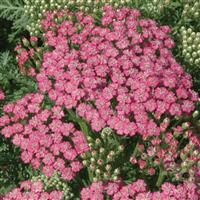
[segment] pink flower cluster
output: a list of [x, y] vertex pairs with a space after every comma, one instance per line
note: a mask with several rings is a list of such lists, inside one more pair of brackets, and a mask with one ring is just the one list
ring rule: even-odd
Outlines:
[[4, 93], [0, 88], [0, 102], [2, 99], [3, 101], [5, 97]]
[[90, 187], [86, 188], [83, 188], [81, 192], [81, 199], [84, 200], [104, 200], [104, 194], [106, 194], [110, 196], [114, 200], [133, 200], [131, 199], [138, 200], [198, 200], [199, 194], [198, 194], [196, 185], [192, 183], [184, 183], [177, 186], [174, 185], [170, 183], [164, 183], [161, 188], [162, 192], [151, 192], [147, 190], [147, 186], [143, 180], [137, 180], [137, 181], [127, 185], [125, 185], [120, 182], [110, 182], [106, 184], [104, 184], [101, 182], [93, 183]]
[[[145, 137], [160, 134], [161, 128], [149, 115], [151, 112], [157, 120], [165, 114], [172, 117], [187, 114], [194, 110], [194, 103], [198, 98], [198, 94], [191, 90], [192, 84], [192, 80], [190, 75], [186, 73], [173, 57], [170, 49], [175, 45], [169, 36], [170, 28], [166, 26], [158, 27], [155, 21], [148, 19], [140, 19], [140, 14], [138, 10], [127, 8], [122, 8], [117, 11], [107, 5], [104, 9], [105, 13], [101, 21], [101, 26], [95, 25], [95, 20], [90, 16], [86, 16], [80, 12], [76, 14], [77, 21], [65, 20], [60, 24], [54, 21], [54, 14], [49, 12], [46, 14], [46, 18], [43, 22], [44, 34], [49, 51], [45, 50], [43, 57], [43, 61], [41, 71], [35, 76], [38, 82], [39, 90], [44, 93], [48, 93], [51, 100], [55, 102], [56, 106], [60, 106], [64, 105], [67, 109], [75, 108], [80, 116], [85, 118], [91, 125], [92, 129], [98, 132], [106, 126], [109, 126], [121, 135], [127, 135], [134, 136], [137, 132], [141, 134]], [[60, 18], [64, 15], [63, 11], [56, 14]]]
[[66, 180], [72, 180], [77, 172], [81, 170], [83, 166], [81, 162], [77, 160], [78, 156], [88, 151], [89, 149], [87, 142], [83, 133], [77, 130], [72, 123], [66, 123], [64, 117], [64, 112], [60, 106], [53, 106], [51, 110], [46, 108], [42, 109], [42, 106], [44, 102], [44, 95], [38, 93], [34, 94], [29, 94], [15, 103], [6, 104], [3, 109], [6, 114], [0, 118], [0, 128], [2, 128], [1, 133], [7, 138], [11, 137], [14, 144], [21, 147], [22, 151], [21, 158], [26, 163], [31, 163], [33, 167], [37, 169], [42, 167], [43, 173], [51, 177], [55, 170], [58, 171], [62, 174], [62, 178]]
[[[183, 179], [191, 179], [192, 175], [186, 178], [181, 177], [183, 173], [190, 172], [194, 175], [197, 174], [200, 169], [198, 166], [200, 141], [199, 138], [190, 131], [187, 131], [187, 136], [186, 136], [181, 126], [177, 126], [172, 132], [166, 132], [164, 137], [160, 136], [162, 135], [152, 137], [151, 139], [148, 139], [148, 143], [143, 142], [139, 143], [134, 151], [133, 155], [131, 156], [130, 161], [133, 164], [138, 164], [141, 170], [147, 174], [151, 175], [155, 175], [156, 170], [160, 165], [164, 166], [164, 170], [169, 173], [168, 176], [177, 177], [175, 178], [179, 181]], [[190, 144], [187, 144], [184, 149], [180, 149], [180, 142], [178, 138], [179, 135], [186, 138], [190, 138]], [[162, 123], [162, 128], [164, 125]], [[176, 161], [179, 160], [179, 162]]]
[[42, 182], [39, 181], [35, 182], [27, 181], [25, 181], [20, 184], [20, 187], [13, 190], [4, 197], [3, 196], [3, 200], [62, 200], [63, 198], [63, 193], [60, 191], [56, 191], [46, 192], [44, 191]]
[[[15, 51], [17, 52], [17, 56], [16, 57], [18, 61], [20, 72], [23, 74], [27, 74], [27, 71], [29, 71], [29, 75], [33, 75], [35, 71], [33, 67], [32, 67], [29, 65], [33, 62], [29, 62], [32, 58], [34, 63], [35, 61], [37, 64], [38, 60], [36, 59], [39, 59], [37, 55], [37, 51], [39, 51], [39, 49], [34, 49], [36, 46], [39, 38], [31, 36], [33, 37], [30, 37], [30, 42], [25, 38], [22, 39], [23, 45], [26, 47], [24, 48], [21, 44], [16, 46]], [[26, 49], [27, 47], [29, 48], [28, 50]], [[28, 65], [28, 69], [27, 67]]]

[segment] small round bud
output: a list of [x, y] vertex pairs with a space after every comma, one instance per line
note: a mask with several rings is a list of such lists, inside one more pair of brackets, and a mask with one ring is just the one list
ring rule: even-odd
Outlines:
[[25, 38], [22, 39], [23, 44], [25, 47], [29, 47], [30, 45], [29, 41]]
[[114, 174], [116, 175], [120, 174], [120, 170], [118, 168], [114, 170]]
[[100, 153], [104, 153], [105, 151], [105, 149], [101, 147], [99, 151]]
[[190, 28], [189, 28], [186, 30], [188, 31], [186, 32], [191, 34], [192, 33], [192, 29]]
[[95, 173], [96, 172], [98, 174], [102, 173], [101, 172], [100, 169], [96, 169]]
[[82, 162], [84, 166], [87, 166], [88, 164], [89, 163], [85, 160], [82, 161]]
[[110, 177], [110, 173], [109, 172], [105, 172], [103, 175], [105, 179], [108, 179]]
[[98, 180], [95, 176], [93, 179], [94, 182], [97, 182]]
[[193, 117], [194, 118], [195, 118], [199, 116], [199, 111], [197, 110], [195, 110], [192, 115]]
[[89, 166], [92, 171], [94, 171], [96, 168], [97, 167], [93, 164], [89, 164], [91, 165]]
[[108, 127], [107, 127], [103, 129], [102, 132], [103, 134], [110, 135], [112, 133], [112, 129]]
[[182, 124], [182, 128], [185, 130], [189, 128], [189, 126], [190, 126], [188, 122], [186, 122]]
[[100, 165], [104, 165], [102, 164], [104, 163], [102, 159], [100, 159], [96, 162]]
[[111, 165], [109, 164], [107, 164], [106, 167], [105, 167], [108, 172], [111, 168]]
[[115, 154], [115, 152], [114, 151], [110, 151], [109, 155], [114, 156]]
[[97, 155], [97, 152], [96, 151], [92, 151], [92, 156], [96, 157], [95, 156]]
[[113, 178], [114, 181], [117, 181], [118, 179], [117, 175], [116, 177], [115, 175]]
[[96, 162], [95, 158], [92, 157], [90, 160], [93, 164], [94, 163]]
[[124, 146], [122, 145], [121, 144], [118, 148], [118, 149], [121, 153], [124, 149]]
[[101, 141], [98, 137], [95, 141], [95, 144], [99, 145], [100, 143], [101, 145]]
[[108, 155], [107, 158], [110, 162], [111, 161], [113, 157], [110, 155]]
[[88, 145], [89, 147], [93, 147], [94, 146], [93, 143], [89, 143]]
[[185, 161], [181, 163], [181, 167], [187, 167], [187, 162]]
[[199, 152], [200, 151], [196, 150], [194, 152], [193, 150], [193, 155], [196, 156], [198, 156]]

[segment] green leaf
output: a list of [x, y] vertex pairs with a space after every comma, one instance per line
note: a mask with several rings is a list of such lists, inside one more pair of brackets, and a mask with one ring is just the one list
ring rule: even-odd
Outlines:
[[24, 9], [24, 5], [22, 0], [1, 0], [0, 3], [0, 17], [13, 22], [13, 32], [9, 35], [9, 39], [12, 41], [15, 37], [16, 35], [25, 30], [27, 25], [29, 21], [29, 19], [27, 15], [25, 14]]

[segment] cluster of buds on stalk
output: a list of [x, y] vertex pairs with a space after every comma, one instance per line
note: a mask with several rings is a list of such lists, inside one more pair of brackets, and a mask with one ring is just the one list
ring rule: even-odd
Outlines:
[[29, 40], [25, 38], [23, 38], [20, 44], [16, 46], [15, 50], [17, 53], [16, 59], [17, 59], [19, 65], [19, 69], [22, 74], [24, 74], [32, 76], [36, 75], [37, 70], [41, 69], [40, 68], [43, 55], [43, 48], [39, 47], [38, 46], [38, 38], [34, 36], [31, 36]]
[[150, 17], [156, 18], [160, 16], [164, 10], [171, 2], [171, 0], [150, 0], [152, 1], [147, 1], [145, 4], [144, 2], [141, 9], [145, 10], [148, 14], [149, 16], [150, 14]]
[[107, 5], [111, 5], [114, 7], [118, 8], [124, 5], [128, 5], [131, 1], [131, 0], [83, 0], [24, 0], [25, 4], [24, 9], [25, 7], [25, 13], [29, 16], [30, 22], [27, 26], [27, 30], [29, 31], [31, 35], [39, 35], [42, 27], [41, 26], [41, 21], [45, 12], [50, 11], [55, 11], [55, 12], [59, 10], [67, 9], [75, 11], [81, 11], [85, 13], [91, 14], [95, 14], [101, 12], [103, 6], [109, 4]]
[[54, 191], [52, 190], [62, 191], [63, 193], [63, 200], [67, 200], [74, 199], [74, 195], [71, 188], [66, 181], [64, 181], [61, 177], [60, 173], [58, 172], [54, 172], [53, 176], [49, 177], [48, 177], [43, 174], [37, 176], [33, 176], [32, 179], [32, 181], [41, 181], [43, 184], [44, 191]]
[[194, 183], [195, 181], [196, 183], [196, 179], [200, 178], [200, 152], [198, 148], [191, 142], [185, 146], [180, 152], [180, 157], [178, 162], [171, 173], [176, 174], [176, 175], [174, 178], [175, 181], [184, 181], [186, 180]]
[[195, 0], [185, 0], [183, 13], [183, 17], [186, 19], [192, 19], [196, 20], [199, 19], [200, 13], [199, 14], [200, 8], [200, 2]]
[[110, 128], [106, 127], [102, 131], [96, 139], [94, 139], [91, 137], [87, 137], [91, 151], [86, 153], [82, 155], [83, 161], [83, 165], [87, 167], [89, 171], [89, 175], [93, 182], [94, 181], [109, 180], [113, 180], [115, 181], [119, 179], [120, 171], [120, 164], [118, 159], [121, 157], [124, 149], [123, 145], [120, 145], [120, 142], [116, 139], [119, 137], [115, 135]]
[[[148, 138], [144, 141], [138, 142], [131, 157], [130, 158], [130, 162], [134, 165], [139, 166], [141, 172], [151, 176], [161, 172], [163, 176], [169, 178], [175, 182], [180, 181], [187, 181], [194, 182], [200, 175], [200, 151], [198, 141], [198, 139], [191, 130], [191, 122], [183, 122], [182, 126], [178, 126], [169, 132], [162, 132], [159, 136], [155, 136], [151, 138]], [[198, 117], [198, 111], [193, 111], [193, 117]], [[161, 182], [156, 186], [160, 186]]]
[[194, 32], [191, 28], [181, 27], [181, 31], [182, 43], [182, 52], [183, 56], [185, 59], [185, 61], [191, 65], [196, 65], [197, 67], [200, 63], [200, 32]]

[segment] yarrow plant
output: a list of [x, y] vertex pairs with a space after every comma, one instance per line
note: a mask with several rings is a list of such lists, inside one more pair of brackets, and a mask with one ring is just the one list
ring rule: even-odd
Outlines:
[[34, 181], [36, 182], [30, 181], [25, 181], [21, 183], [19, 188], [14, 189], [14, 190], [6, 195], [7, 196], [2, 199], [7, 200], [15, 200], [28, 199], [32, 199], [37, 200], [35, 199], [46, 200], [62, 200], [63, 193], [60, 191], [56, 191], [56, 190], [49, 192], [45, 192], [43, 189], [43, 183], [40, 181]]
[[104, 199], [104, 195], [106, 192], [106, 195], [110, 196], [114, 200], [134, 199], [137, 200], [145, 199], [149, 200], [166, 199], [179, 199], [198, 200], [198, 196], [196, 192], [197, 188], [194, 184], [190, 183], [185, 183], [178, 186], [177, 187], [167, 182], [163, 184], [161, 188], [161, 192], [151, 192], [147, 190], [147, 187], [144, 181], [139, 179], [139, 180], [130, 184], [126, 185], [122, 182], [110, 182], [106, 184], [106, 185], [101, 182], [94, 183], [88, 188], [84, 188], [81, 192], [81, 196], [83, 200], [102, 200]]
[[[53, 51], [45, 52], [43, 56], [42, 72], [36, 75], [39, 89], [43, 92], [48, 92], [50, 98], [58, 104], [64, 104], [67, 109], [71, 109], [76, 107], [77, 113], [91, 123], [92, 129], [97, 132], [107, 125], [121, 135], [128, 135], [133, 136], [138, 132], [144, 137], [160, 134], [160, 127], [156, 122], [162, 119], [163, 114], [171, 116], [180, 116], [183, 114], [189, 114], [194, 108], [194, 103], [198, 97], [196, 93], [191, 90], [192, 85], [190, 76], [184, 72], [180, 65], [174, 59], [169, 49], [173, 47], [174, 43], [167, 34], [171, 30], [166, 26], [159, 28], [154, 21], [145, 19], [139, 20], [140, 15], [139, 11], [126, 8], [121, 9], [119, 12], [115, 12], [111, 7], [105, 7], [105, 14], [102, 19], [102, 25], [107, 27], [95, 27], [93, 18], [88, 16], [84, 17], [82, 13], [78, 13], [77, 20], [81, 20], [74, 24], [70, 21], [66, 20], [57, 28], [52, 19], [53, 14], [49, 13], [47, 19], [43, 21], [43, 26], [47, 31], [44, 36], [48, 45], [54, 47]], [[64, 73], [66, 77], [62, 79], [59, 77]], [[48, 29], [58, 29], [58, 33]], [[77, 26], [82, 26], [80, 31]], [[153, 116], [148, 116], [150, 112]], [[62, 12], [58, 14], [62, 16]], [[54, 86], [55, 89], [50, 88]]]
[[[160, 26], [154, 21], [150, 19], [143, 19], [138, 10], [124, 7], [117, 10], [110, 6], [105, 6], [103, 16], [99, 22], [92, 17], [81, 12], [73, 13], [67, 10], [56, 12], [46, 12], [41, 24], [44, 33], [42, 39], [31, 36], [30, 41], [23, 39], [23, 44], [16, 47], [20, 71], [36, 80], [38, 86], [37, 92], [28, 94], [18, 101], [3, 106], [4, 115], [0, 119], [1, 134], [7, 138], [11, 138], [13, 143], [21, 148], [21, 157], [24, 162], [30, 164], [50, 178], [56, 174], [60, 174], [59, 178], [66, 182], [73, 187], [78, 185], [76, 194], [77, 198], [94, 200], [109, 199], [170, 199], [197, 200], [199, 193], [198, 182], [200, 174], [199, 169], [199, 137], [186, 120], [194, 112], [198, 94], [192, 90], [192, 79], [176, 61], [172, 54], [171, 50], [175, 45], [169, 34], [171, 30], [168, 26]], [[16, 189], [5, 197], [9, 199], [12, 194], [19, 194], [21, 198], [34, 192], [31, 185], [27, 193], [20, 189]], [[49, 195], [47, 199], [62, 198], [63, 192], [63, 187], [59, 188], [52, 184], [55, 188], [56, 198]], [[36, 195], [39, 199], [40, 193], [45, 191], [41, 189]], [[126, 178], [134, 171], [134, 177]], [[153, 188], [149, 180], [149, 176], [153, 181]], [[161, 190], [153, 193], [149, 190]]]

